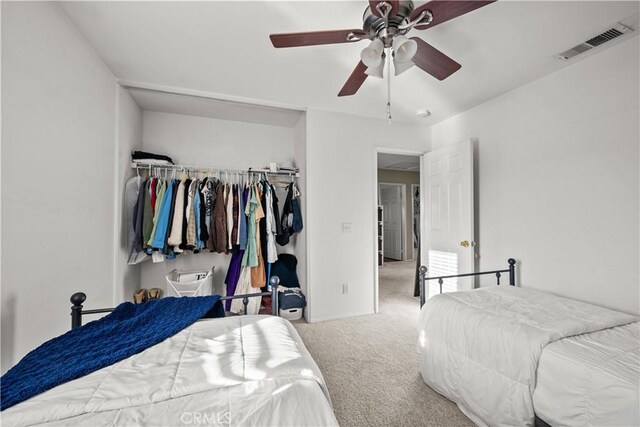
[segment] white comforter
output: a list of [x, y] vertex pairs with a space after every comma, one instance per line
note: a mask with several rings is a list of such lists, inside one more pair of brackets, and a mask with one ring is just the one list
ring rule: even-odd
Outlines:
[[423, 377], [429, 386], [453, 401], [476, 423], [482, 425], [532, 425], [534, 420], [532, 397], [536, 384], [536, 371], [542, 350], [547, 344], [565, 337], [587, 333], [637, 321], [634, 316], [544, 293], [513, 287], [503, 286], [463, 292], [446, 293], [431, 298], [422, 309], [419, 322], [420, 363]]
[[537, 416], [553, 426], [640, 426], [640, 322], [635, 323], [559, 340], [547, 346], [542, 353], [537, 373], [537, 382], [533, 397], [534, 408]]
[[143, 425], [166, 426], [189, 425], [314, 425], [337, 425], [322, 375], [290, 322], [275, 316], [239, 316], [198, 322], [163, 342], [123, 361], [45, 392], [2, 412], [2, 426], [43, 424], [54, 425]]

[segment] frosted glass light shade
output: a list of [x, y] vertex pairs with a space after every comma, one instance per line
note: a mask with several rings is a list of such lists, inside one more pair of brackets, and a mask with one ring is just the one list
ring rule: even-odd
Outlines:
[[365, 48], [361, 52], [361, 61], [369, 68], [375, 68], [379, 66], [383, 61], [384, 46], [383, 42], [379, 39], [375, 39]]

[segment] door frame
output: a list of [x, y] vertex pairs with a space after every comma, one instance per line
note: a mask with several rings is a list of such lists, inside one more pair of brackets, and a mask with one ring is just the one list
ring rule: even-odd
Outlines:
[[[407, 184], [403, 183], [378, 182], [379, 196], [380, 194], [380, 187], [383, 185], [401, 188], [401, 195], [400, 199], [401, 207], [401, 251], [402, 253], [400, 261], [407, 261], [407, 243], [406, 239], [407, 227], [407, 221], [406, 202], [407, 204], [406, 196]], [[384, 239], [383, 244], [383, 257], [384, 255], [384, 242], [387, 239]]]
[[[420, 158], [420, 182], [423, 182], [425, 171], [424, 155], [431, 150], [423, 150], [425, 151], [400, 149], [391, 147], [375, 146], [372, 151], [373, 162], [372, 171], [375, 178], [372, 185], [373, 203], [370, 209], [372, 219], [371, 242], [371, 260], [373, 261], [374, 285], [374, 313], [379, 313], [379, 269], [377, 259], [377, 235], [378, 231], [377, 226], [378, 190], [378, 154], [382, 153], [389, 154], [398, 154], [402, 155], [415, 156]], [[424, 191], [421, 191], [420, 198], [420, 203], [421, 215], [424, 211]], [[422, 237], [424, 230], [424, 221], [420, 221], [420, 232]]]
[[[413, 226], [415, 219], [414, 211], [413, 207], [415, 203], [415, 188], [420, 188], [420, 199], [422, 198], [422, 189], [420, 184], [411, 184], [411, 201], [412, 203], [411, 216], [412, 238], [413, 236]], [[417, 256], [417, 249], [413, 245], [413, 238], [411, 243], [412, 255], [412, 260], [415, 260]], [[421, 240], [422, 238], [422, 234], [417, 237]], [[420, 218], [422, 215], [422, 211], [420, 211]], [[419, 223], [419, 228], [423, 226]], [[420, 228], [420, 233], [423, 231]], [[420, 204], [420, 200], [417, 202]]]

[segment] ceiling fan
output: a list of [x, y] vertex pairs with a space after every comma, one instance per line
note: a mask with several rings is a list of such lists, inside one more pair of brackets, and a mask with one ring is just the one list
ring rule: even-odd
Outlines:
[[[412, 0], [370, 0], [363, 16], [363, 28], [295, 33], [271, 34], [270, 38], [274, 47], [279, 48], [358, 42], [364, 40], [372, 41], [361, 53], [361, 59], [337, 96], [350, 96], [357, 92], [369, 75], [382, 78], [386, 60], [387, 64], [388, 92], [390, 98], [390, 61], [393, 56], [395, 75], [400, 74], [414, 65], [441, 81], [461, 68], [461, 65], [418, 37], [407, 38], [405, 35], [412, 29], [425, 30], [492, 3], [497, 0], [485, 1], [450, 1], [433, 0], [415, 8]], [[390, 100], [387, 105], [390, 120]]]

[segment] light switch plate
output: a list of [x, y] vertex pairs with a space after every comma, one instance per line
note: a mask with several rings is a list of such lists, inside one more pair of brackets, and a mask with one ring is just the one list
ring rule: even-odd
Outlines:
[[342, 223], [342, 232], [345, 233], [350, 233], [352, 229], [352, 224], [350, 223]]

